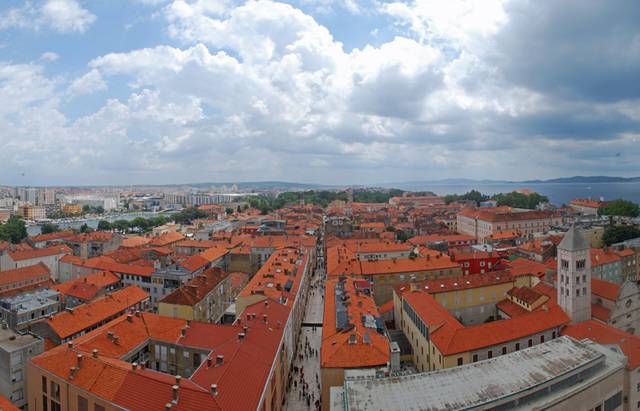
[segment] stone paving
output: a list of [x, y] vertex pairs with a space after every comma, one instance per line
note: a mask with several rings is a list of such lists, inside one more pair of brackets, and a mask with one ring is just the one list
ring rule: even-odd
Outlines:
[[[297, 373], [293, 372], [293, 381], [297, 384], [292, 383], [287, 394], [284, 411], [312, 410], [316, 410], [315, 401], [320, 399], [320, 350], [322, 334], [322, 327], [316, 327], [315, 332], [312, 327], [303, 327], [300, 336], [298, 351], [298, 355], [303, 354], [303, 359], [296, 358], [293, 366], [304, 371], [304, 377], [301, 376], [301, 372]], [[304, 323], [313, 323], [322, 324], [324, 306], [323, 297], [324, 287], [321, 283], [324, 273], [318, 269], [316, 276], [312, 279], [312, 284], [317, 284], [315, 290], [309, 288], [309, 295], [305, 312]], [[302, 394], [302, 381], [308, 384], [308, 392], [311, 399], [308, 406], [306, 399]], [[307, 355], [305, 348], [306, 341], [308, 341], [310, 348], [318, 352], [317, 357], [314, 355]]]

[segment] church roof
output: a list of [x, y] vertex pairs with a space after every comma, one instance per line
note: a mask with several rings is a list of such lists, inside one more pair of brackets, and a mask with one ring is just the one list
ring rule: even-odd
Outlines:
[[570, 251], [575, 251], [580, 250], [589, 249], [589, 246], [580, 232], [573, 224], [571, 227], [564, 236], [564, 237], [558, 246], [559, 249]]

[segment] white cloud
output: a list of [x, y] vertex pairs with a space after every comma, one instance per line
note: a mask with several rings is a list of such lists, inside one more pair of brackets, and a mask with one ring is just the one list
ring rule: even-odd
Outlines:
[[20, 8], [9, 9], [0, 15], [0, 29], [7, 29], [11, 28], [40, 30], [43, 26], [59, 32], [85, 32], [96, 19], [96, 16], [79, 4], [77, 0], [47, 0], [36, 3], [28, 1]]
[[107, 85], [98, 70], [93, 69], [81, 77], [74, 80], [69, 87], [67, 91], [69, 95], [73, 96], [77, 96], [86, 94], [90, 94], [97, 91], [107, 90]]
[[[197, 1], [175, 0], [161, 9], [168, 31], [180, 46], [161, 45], [99, 56], [90, 61], [85, 75], [68, 81], [47, 77], [40, 64], [0, 65], [0, 136], [12, 136], [0, 158], [0, 163], [17, 170], [26, 166], [51, 178], [84, 178], [83, 182], [153, 182], [229, 179], [297, 179], [321, 181], [367, 182], [405, 178], [459, 176], [498, 177], [508, 166], [523, 173], [533, 150], [541, 157], [535, 166], [554, 171], [553, 163], [566, 158], [561, 149], [577, 146], [571, 127], [582, 130], [585, 118], [609, 119], [626, 137], [610, 142], [612, 148], [631, 147], [639, 132], [618, 119], [639, 118], [634, 100], [594, 107], [555, 99], [524, 84], [509, 83], [487, 52], [511, 20], [500, 2], [489, 2], [484, 10], [477, 3], [455, 0], [450, 8], [423, 0], [390, 3], [382, 9], [410, 29], [411, 36], [398, 36], [378, 46], [369, 45], [347, 52], [326, 27], [293, 6], [268, 0], [250, 1], [236, 7], [232, 1]], [[97, 111], [75, 119], [67, 118], [62, 111], [77, 96], [107, 89], [116, 80], [129, 86], [119, 99], [109, 98]], [[548, 131], [559, 121], [569, 125], [566, 140], [557, 140], [550, 150]], [[544, 156], [545, 149], [554, 151], [554, 156]], [[599, 127], [589, 137], [596, 140]]]
[[49, 52], [44, 52], [40, 57], [41, 60], [50, 61], [54, 61], [58, 60], [59, 56], [57, 53], [48, 51]]

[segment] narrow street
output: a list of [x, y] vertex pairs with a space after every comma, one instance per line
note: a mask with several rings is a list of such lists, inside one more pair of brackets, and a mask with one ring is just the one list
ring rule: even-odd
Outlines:
[[[319, 268], [316, 275], [312, 280], [298, 348], [298, 356], [294, 363], [293, 383], [289, 388], [285, 405], [285, 411], [316, 410], [316, 401], [320, 402], [320, 353], [324, 304], [323, 300], [324, 284], [324, 270]], [[313, 324], [319, 324], [314, 328]], [[294, 372], [297, 366], [298, 372]]]

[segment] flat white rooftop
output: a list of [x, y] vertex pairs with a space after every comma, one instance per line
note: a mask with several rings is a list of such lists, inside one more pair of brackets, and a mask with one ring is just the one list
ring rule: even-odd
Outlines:
[[[583, 387], [598, 378], [621, 370], [626, 364], [626, 358], [608, 348], [588, 342], [583, 342], [564, 336], [524, 350], [480, 362], [433, 372], [394, 377], [367, 380], [345, 381], [342, 398], [344, 407], [337, 406], [332, 400], [332, 409], [353, 411], [370, 410], [427, 410], [431, 411], [445, 410], [483, 409], [499, 405], [544, 389], [558, 382], [564, 381], [578, 372], [588, 372], [590, 376], [574, 383], [564, 384], [555, 391], [551, 389], [546, 395], [535, 397], [534, 403], [546, 403], [560, 397], [578, 386]], [[534, 405], [523, 398], [519, 408]], [[333, 400], [339, 402], [339, 394], [332, 392]]]

